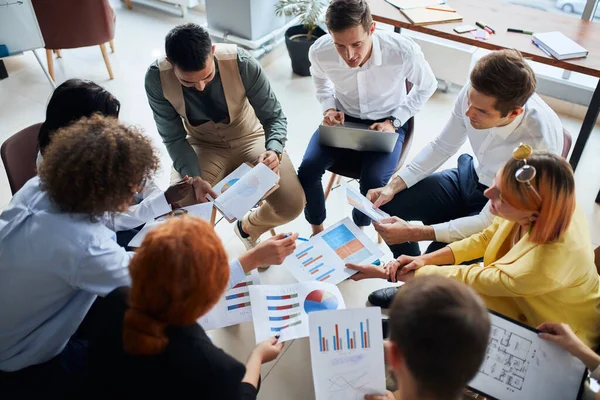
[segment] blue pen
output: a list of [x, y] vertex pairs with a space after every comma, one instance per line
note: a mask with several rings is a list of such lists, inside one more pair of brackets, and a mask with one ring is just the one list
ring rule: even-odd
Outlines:
[[552, 57], [552, 54], [551, 54], [545, 49], [533, 41], [532, 42], [532, 43], [547, 55], [550, 57]]

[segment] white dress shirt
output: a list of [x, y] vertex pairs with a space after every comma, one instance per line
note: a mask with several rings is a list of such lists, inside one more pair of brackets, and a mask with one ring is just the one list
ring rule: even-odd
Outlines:
[[[356, 118], [374, 120], [393, 117], [405, 123], [421, 109], [437, 88], [437, 81], [419, 46], [409, 38], [395, 33], [383, 31], [375, 31], [372, 36], [372, 55], [362, 67], [350, 68], [336, 50], [332, 37], [328, 34], [321, 37], [309, 49], [310, 69], [316, 89], [317, 100], [321, 103], [323, 112], [331, 108], [336, 109]], [[415, 86], [407, 96], [405, 84], [406, 79]]]
[[[163, 191], [159, 188], [153, 180], [148, 179], [141, 193], [138, 193], [142, 199], [140, 202], [129, 207], [128, 210], [120, 213], [107, 213], [103, 219], [104, 224], [110, 229], [116, 232], [133, 229], [164, 214], [171, 212], [172, 208], [167, 201]], [[43, 157], [39, 151], [36, 160], [36, 166], [38, 169], [43, 159]]]
[[[439, 136], [422, 149], [409, 165], [398, 173], [409, 188], [413, 186], [427, 176], [433, 173], [445, 162], [460, 149], [464, 142], [468, 139], [475, 155], [474, 160], [475, 169], [480, 183], [488, 187], [492, 185], [495, 174], [512, 156], [513, 150], [521, 143], [529, 144], [533, 149], [543, 149], [561, 155], [563, 147], [563, 129], [560, 120], [554, 111], [535, 93], [524, 106], [524, 112], [508, 125], [489, 129], [479, 130], [472, 127], [468, 118], [465, 114], [468, 108], [467, 90], [470, 85], [466, 85], [459, 94], [451, 117]], [[481, 214], [440, 224], [433, 225], [437, 241], [450, 242], [465, 238], [484, 229], [491, 224], [492, 217], [489, 211], [489, 205], [486, 205]]]

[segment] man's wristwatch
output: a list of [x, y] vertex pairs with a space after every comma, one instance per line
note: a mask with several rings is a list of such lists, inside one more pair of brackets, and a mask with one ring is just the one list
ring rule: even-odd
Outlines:
[[390, 120], [393, 126], [396, 130], [400, 128], [402, 125], [401, 121], [399, 119], [391, 117]]
[[282, 159], [283, 153], [275, 150], [271, 150], [276, 153], [278, 157], [278, 160], [281, 161]]

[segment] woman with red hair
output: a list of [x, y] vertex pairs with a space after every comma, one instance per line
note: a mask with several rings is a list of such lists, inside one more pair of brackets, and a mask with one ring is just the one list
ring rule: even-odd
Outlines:
[[214, 345], [201, 327], [195, 322], [218, 302], [230, 281], [227, 255], [221, 242], [211, 225], [199, 219], [185, 216], [180, 218], [174, 218], [150, 231], [129, 264], [131, 287], [122, 287], [110, 293], [103, 301], [97, 320], [103, 322], [94, 328], [94, 336], [90, 343], [90, 375], [88, 391], [98, 397], [108, 395], [132, 395], [136, 398], [166, 394], [174, 398], [191, 393], [204, 399], [256, 399], [261, 365], [277, 358], [283, 346], [275, 337], [260, 343], [249, 356], [246, 367]]
[[[600, 278], [596, 270], [588, 225], [584, 213], [576, 204], [573, 171], [566, 160], [548, 152], [533, 152], [531, 147], [522, 144], [514, 151], [513, 156], [496, 175], [493, 185], [484, 192], [491, 203], [491, 211], [496, 217], [492, 225], [482, 232], [447, 246], [435, 252], [417, 257], [402, 256], [382, 268], [363, 266], [351, 266], [362, 272], [353, 276], [356, 280], [371, 277], [383, 277], [393, 282], [410, 280], [417, 275], [443, 275], [463, 282], [474, 288], [486, 302], [488, 308], [533, 327], [548, 321], [562, 322], [570, 325], [579, 338], [589, 346], [594, 347], [600, 344]], [[483, 257], [483, 264], [451, 265]]]

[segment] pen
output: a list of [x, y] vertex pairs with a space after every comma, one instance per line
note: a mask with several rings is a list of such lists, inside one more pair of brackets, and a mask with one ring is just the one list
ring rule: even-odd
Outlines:
[[476, 25], [482, 29], [486, 30], [487, 32], [491, 34], [495, 34], [495, 30], [483, 22], [478, 22], [480, 21], [476, 22]]
[[535, 33], [531, 31], [528, 31], [519, 29], [509, 28], [508, 27], [507, 32], [521, 33], [525, 34], [532, 35]]
[[446, 12], [454, 13], [457, 11], [450, 9], [440, 8], [433, 6], [427, 6], [426, 9], [441, 11]]
[[547, 55], [550, 57], [552, 57], [552, 55], [545, 49], [533, 41], [532, 42], [532, 43]]
[[492, 34], [495, 34], [495, 30], [493, 28], [488, 25], [485, 26], [485, 27], [490, 30]]
[[485, 24], [480, 22], [476, 22], [476, 24], [479, 28], [484, 29], [485, 29], [486, 25]]

